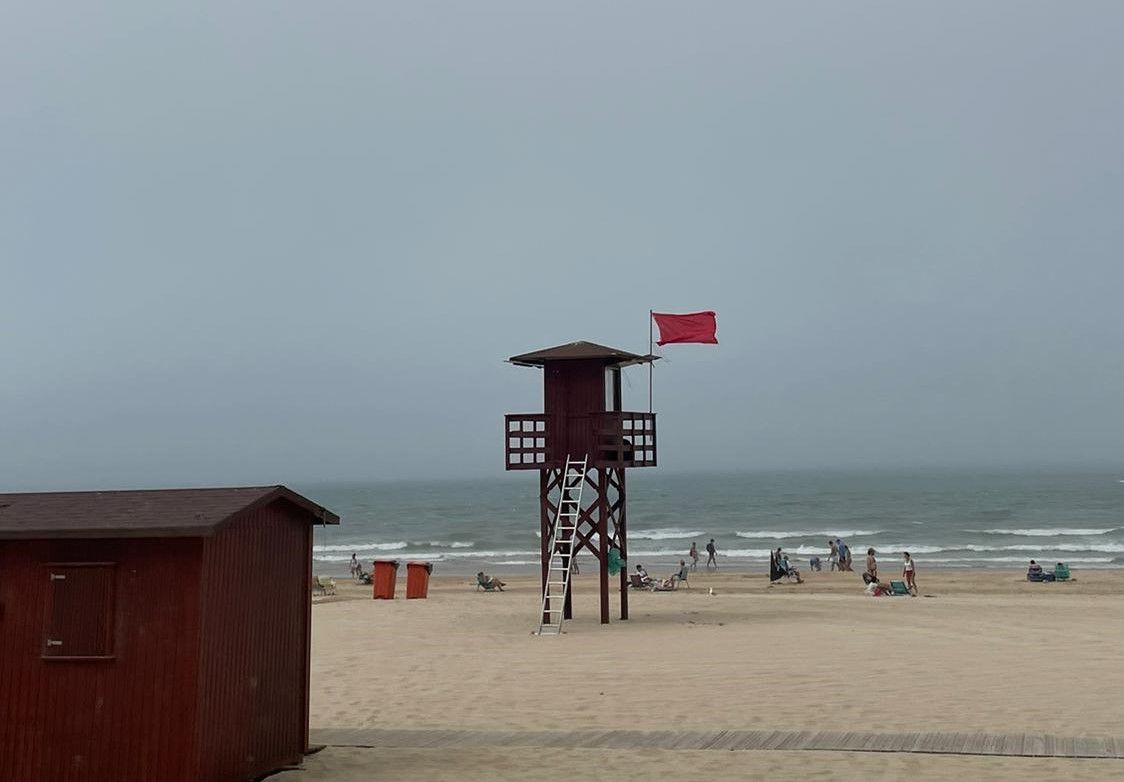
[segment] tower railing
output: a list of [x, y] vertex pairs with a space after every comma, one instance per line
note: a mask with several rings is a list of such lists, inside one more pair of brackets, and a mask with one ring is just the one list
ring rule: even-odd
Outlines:
[[552, 415], [539, 413], [519, 413], [505, 415], [505, 466], [507, 470], [541, 470], [561, 467], [565, 455], [559, 456], [556, 450], [589, 453], [591, 466], [624, 468], [656, 466], [657, 460], [655, 413], [620, 411], [606, 411], [567, 417], [567, 432], [556, 432]]
[[540, 470], [554, 466], [550, 448], [551, 428], [549, 424], [551, 416], [545, 414], [524, 413], [505, 415], [505, 465], [507, 470], [518, 470], [523, 469]]
[[597, 447], [593, 461], [596, 466], [613, 467], [634, 467], [657, 466], [655, 413], [619, 411], [608, 411], [590, 415], [592, 432]]

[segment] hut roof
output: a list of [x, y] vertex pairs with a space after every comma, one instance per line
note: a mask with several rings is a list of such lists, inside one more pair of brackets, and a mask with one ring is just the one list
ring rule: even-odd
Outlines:
[[658, 356], [637, 354], [585, 341], [577, 341], [570, 343], [514, 356], [509, 359], [511, 363], [523, 366], [543, 366], [547, 361], [589, 359], [603, 359], [607, 365], [624, 366], [653, 362]]
[[209, 536], [233, 517], [279, 500], [285, 500], [309, 513], [314, 523], [339, 524], [339, 517], [282, 485], [253, 487], [0, 494], [0, 539], [33, 538], [178, 537]]

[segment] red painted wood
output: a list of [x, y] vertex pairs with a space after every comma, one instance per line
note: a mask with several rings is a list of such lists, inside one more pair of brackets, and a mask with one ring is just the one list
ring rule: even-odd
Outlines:
[[[130, 782], [155, 779], [177, 782], [194, 780], [191, 764], [196, 696], [197, 595], [200, 543], [196, 540], [54, 541], [0, 542], [0, 707], [0, 778], [8, 782]], [[115, 561], [114, 660], [67, 661], [43, 659], [50, 585], [44, 564], [87, 561]]]
[[115, 563], [78, 563], [74, 564], [49, 564], [43, 567], [40, 578], [47, 580], [47, 600], [43, 656], [52, 660], [112, 658], [114, 652], [115, 626], [115, 597], [117, 576]]
[[312, 543], [312, 528], [307, 514], [286, 503], [276, 503], [240, 517], [204, 543], [202, 578], [202, 640], [200, 660], [198, 740], [201, 778], [213, 782], [237, 782], [255, 778], [281, 766], [300, 761], [305, 750], [308, 715], [308, 665], [310, 584], [307, 575]]
[[[510, 470], [534, 469], [540, 471], [541, 578], [545, 589], [551, 549], [548, 543], [557, 506], [553, 498], [558, 492], [565, 458], [588, 458], [587, 484], [575, 535], [577, 539], [574, 551], [589, 551], [601, 564], [599, 581], [601, 622], [609, 622], [609, 582], [606, 567], [609, 545], [616, 545], [626, 560], [627, 556], [625, 469], [657, 465], [655, 414], [621, 411], [620, 365], [642, 357], [587, 343], [574, 343], [511, 358], [512, 362], [543, 367], [544, 377], [544, 413], [510, 414], [505, 417], [505, 469]], [[621, 619], [628, 619], [627, 572], [620, 573]], [[571, 594], [568, 589], [564, 605], [564, 617], [570, 618]], [[598, 544], [592, 542], [596, 533]]]
[[[0, 541], [0, 780], [7, 782], [244, 782], [301, 759], [307, 744], [312, 526], [308, 512], [283, 499], [235, 517], [209, 538]], [[48, 563], [84, 563], [113, 562], [113, 659], [72, 661], [43, 658], [49, 624], [59, 618], [49, 608]], [[69, 605], [62, 618], [77, 625], [81, 633], [94, 633], [97, 623], [83, 625]]]

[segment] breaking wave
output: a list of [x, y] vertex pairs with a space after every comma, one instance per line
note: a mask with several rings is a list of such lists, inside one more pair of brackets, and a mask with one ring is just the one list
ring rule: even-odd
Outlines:
[[651, 540], [682, 539], [705, 536], [705, 532], [694, 530], [685, 530], [678, 528], [667, 528], [665, 529], [651, 529], [629, 530], [627, 534], [629, 539], [636, 540]]
[[1073, 536], [1095, 536], [1108, 534], [1116, 531], [1120, 528], [1046, 528], [1012, 529], [996, 528], [998, 529], [966, 530], [966, 532], [971, 532], [998, 535], [1005, 535], [1035, 537]]
[[379, 551], [391, 551], [400, 550], [406, 548], [409, 544], [404, 541], [399, 541], [388, 543], [364, 542], [347, 544], [317, 545], [313, 547], [314, 553], [329, 552], [340, 552], [345, 551], [350, 552]]
[[752, 539], [773, 539], [780, 540], [784, 539], [818, 537], [834, 539], [867, 536], [883, 533], [885, 530], [862, 530], [812, 531], [796, 530], [790, 531], [768, 530], [757, 530], [753, 531], [739, 531], [734, 533], [738, 537]]

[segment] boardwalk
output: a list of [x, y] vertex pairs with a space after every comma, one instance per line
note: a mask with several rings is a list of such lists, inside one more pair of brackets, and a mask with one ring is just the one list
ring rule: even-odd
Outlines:
[[326, 729], [312, 729], [310, 738], [311, 744], [349, 747], [442, 748], [497, 748], [520, 747], [712, 750], [805, 750], [942, 754], [1025, 757], [1099, 758], [1124, 759], [1124, 739], [1108, 737], [1068, 737], [1036, 733], [1002, 734], [920, 732], [906, 733], [740, 730], [684, 731], [598, 730], [580, 731], [515, 731], [404, 729]]

